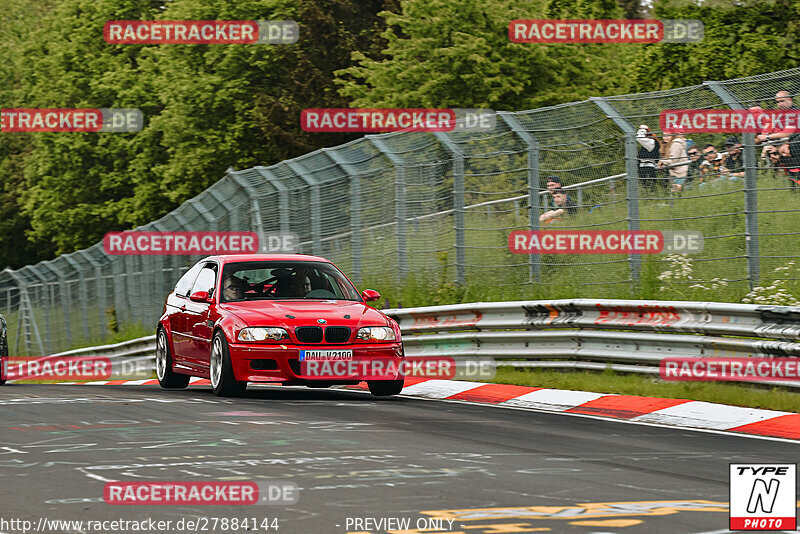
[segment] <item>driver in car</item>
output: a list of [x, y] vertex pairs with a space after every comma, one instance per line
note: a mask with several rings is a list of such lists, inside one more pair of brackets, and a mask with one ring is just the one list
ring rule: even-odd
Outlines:
[[303, 282], [300, 287], [300, 291], [298, 292], [298, 296], [302, 296], [305, 297], [308, 293], [312, 291], [312, 286], [310, 278], [307, 276], [303, 276]]
[[226, 301], [234, 301], [243, 300], [245, 291], [244, 285], [244, 281], [236, 276], [230, 275], [225, 279], [223, 287], [223, 295]]

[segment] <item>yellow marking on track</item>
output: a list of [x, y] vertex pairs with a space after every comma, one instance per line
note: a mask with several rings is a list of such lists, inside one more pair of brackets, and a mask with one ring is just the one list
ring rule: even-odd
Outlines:
[[637, 525], [643, 523], [643, 520], [629, 519], [613, 519], [611, 520], [580, 521], [568, 522], [571, 525], [593, 526], [598, 527], [625, 527]]
[[508, 523], [506, 524], [490, 524], [465, 526], [462, 528], [469, 529], [492, 529], [490, 530], [483, 530], [480, 534], [508, 534], [517, 533], [542, 532], [551, 531], [552, 529], [545, 527], [534, 527], [529, 523]]

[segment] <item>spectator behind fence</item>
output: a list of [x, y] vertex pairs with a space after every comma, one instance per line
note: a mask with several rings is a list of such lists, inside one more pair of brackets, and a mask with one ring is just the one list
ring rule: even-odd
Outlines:
[[[768, 142], [788, 137], [795, 132], [790, 128], [783, 129], [776, 127], [764, 130], [754, 139], [758, 143]], [[789, 91], [781, 90], [776, 93], [775, 98], [777, 109], [786, 111], [799, 109], [793, 104], [793, 100]], [[760, 111], [763, 109], [759, 106], [754, 106], [748, 109], [751, 111]]]
[[687, 167], [687, 174], [686, 181], [679, 187], [674, 188], [679, 191], [691, 185], [693, 181], [700, 178], [701, 174], [701, 165], [704, 160], [700, 148], [696, 145], [689, 148], [688, 153], [690, 163]]
[[784, 168], [793, 188], [797, 188], [800, 183], [800, 133], [794, 133], [789, 138], [789, 142], [778, 146], [777, 150], [780, 156], [778, 165]]
[[551, 210], [540, 215], [539, 220], [543, 223], [551, 223], [559, 219], [564, 215], [574, 215], [577, 211], [577, 204], [570, 198], [564, 189], [555, 189], [552, 193], [555, 209]]
[[722, 166], [728, 171], [730, 178], [743, 178], [745, 174], [744, 170], [742, 150], [742, 146], [736, 137], [729, 137], [725, 143], [725, 148], [728, 154], [722, 161]]
[[656, 172], [656, 167], [660, 159], [660, 143], [647, 125], [641, 125], [637, 133], [636, 141], [641, 145], [637, 154], [639, 162], [638, 173], [639, 171], [639, 178], [644, 188], [653, 193], [658, 183], [664, 186], [664, 181], [659, 179]]
[[562, 188], [562, 182], [560, 177], [554, 176], [549, 176], [546, 180], [546, 186], [548, 194], [546, 196], [546, 204], [548, 208], [552, 210], [556, 208], [552, 195], [554, 190]]
[[700, 182], [706, 182], [713, 181], [715, 176], [718, 177], [722, 170], [722, 157], [713, 145], [707, 144], [703, 149], [703, 160], [700, 165]]
[[686, 142], [682, 135], [665, 133], [663, 137], [664, 143], [666, 148], [664, 156], [659, 162], [659, 167], [667, 170], [672, 191], [679, 191], [685, 182], [688, 174], [688, 158]]

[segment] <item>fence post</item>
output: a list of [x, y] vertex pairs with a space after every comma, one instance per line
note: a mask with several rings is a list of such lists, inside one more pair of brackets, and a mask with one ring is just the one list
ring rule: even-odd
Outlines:
[[319, 256], [322, 252], [321, 237], [322, 233], [320, 225], [321, 223], [319, 183], [309, 172], [296, 161], [288, 160], [283, 162], [299, 177], [310, 187], [310, 200], [312, 244], [312, 253]]
[[88, 319], [88, 297], [85, 277], [84, 276], [84, 271], [78, 262], [71, 258], [69, 254], [65, 254], [60, 256], [72, 267], [79, 278], [79, 284], [78, 289], [84, 335], [84, 340], [89, 340], [91, 336], [90, 335]]
[[[165, 283], [165, 273], [166, 269], [165, 264], [167, 260], [164, 255], [153, 256], [154, 260], [154, 284], [156, 288], [156, 300], [162, 302], [165, 295], [169, 292], [168, 287], [170, 285]], [[160, 220], [154, 222], [150, 225], [158, 231], [163, 232], [169, 232], [162, 225]], [[177, 279], [172, 281], [177, 283]], [[172, 267], [168, 270], [172, 271]]]
[[380, 136], [366, 135], [366, 139], [390, 161], [394, 165], [395, 171], [395, 190], [396, 208], [395, 213], [398, 262], [398, 283], [401, 284], [405, 281], [408, 272], [407, 251], [407, 213], [406, 198], [405, 165], [403, 159], [390, 149]]
[[70, 285], [66, 276], [65, 273], [53, 265], [53, 260], [41, 262], [41, 265], [56, 275], [56, 279], [62, 281], [60, 286], [63, 290], [65, 297], [62, 301], [62, 311], [64, 320], [66, 339], [66, 345], [67, 349], [72, 347], [71, 313], [72, 307], [72, 303]]
[[[627, 179], [626, 196], [628, 231], [636, 231], [640, 230], [639, 200], [638, 152], [636, 140], [636, 128], [632, 125], [610, 104], [601, 97], [590, 97], [591, 101], [595, 103], [606, 115], [610, 119], [625, 133], [625, 154]], [[639, 281], [641, 266], [641, 254], [629, 254], [629, 262], [631, 277], [635, 285]]]
[[[50, 311], [52, 304], [48, 279], [40, 273], [36, 265], [25, 267], [22, 269], [29, 269], [32, 274], [42, 283], [42, 296], [44, 301], [41, 306], [44, 319], [44, 345], [35, 320], [35, 313], [33, 316], [32, 328], [38, 344], [42, 355], [49, 355], [52, 351], [53, 344], [51, 339], [52, 331], [50, 327]], [[13, 270], [7, 269], [6, 270], [21, 289], [20, 282]], [[18, 331], [17, 336], [22, 335]], [[10, 310], [10, 300], [8, 306]]]
[[115, 256], [111, 258], [113, 291], [112, 296], [113, 310], [118, 327], [125, 318], [129, 304], [125, 296], [125, 288], [127, 284], [126, 278], [122, 278], [127, 276], [126, 270], [127, 264], [125, 261], [126, 256]]
[[96, 281], [95, 285], [96, 285], [98, 308], [98, 317], [100, 332], [103, 340], [107, 339], [107, 334], [105, 318], [105, 307], [106, 297], [105, 286], [102, 275], [102, 266], [100, 262], [93, 258], [89, 252], [90, 249], [83, 249], [77, 252], [94, 268]]
[[[540, 145], [530, 132], [526, 131], [515, 115], [508, 112], [498, 112], [499, 116], [509, 127], [527, 146], [527, 183], [529, 208], [528, 213], [528, 221], [529, 231], [539, 231], [539, 216], [541, 215], [540, 188], [539, 157]], [[540, 283], [541, 259], [539, 254], [529, 254], [529, 282]]]
[[290, 232], [289, 194], [288, 188], [273, 174], [271, 170], [265, 167], [260, 166], [255, 168], [278, 192], [279, 209], [280, 231], [284, 233]]
[[[40, 333], [36, 322], [34, 310], [28, 294], [26, 285], [20, 278], [17, 272], [7, 268], [5, 270], [13, 279], [17, 285], [19, 292], [19, 304], [17, 321], [18, 325], [16, 334], [17, 338], [15, 350], [18, 354], [20, 341], [24, 336], [25, 340], [25, 348], [26, 352], [31, 353], [31, 333], [35, 337], [41, 357], [45, 355]], [[26, 326], [28, 330], [22, 331]]]
[[465, 235], [465, 217], [464, 156], [463, 151], [450, 137], [447, 133], [435, 131], [434, 135], [453, 156], [453, 164], [454, 186], [453, 193], [456, 260], [456, 282], [460, 285], [464, 285], [466, 281]]
[[350, 163], [346, 162], [336, 150], [331, 148], [323, 148], [322, 151], [337, 165], [346, 173], [350, 179], [350, 216], [351, 238], [351, 250], [353, 266], [352, 271], [353, 280], [360, 285], [362, 281], [362, 268], [361, 225], [361, 200], [360, 173]]
[[[191, 268], [192, 261], [191, 260], [191, 256], [173, 255], [173, 270], [177, 269], [178, 271], [173, 278], [175, 283], [178, 281], [183, 274]], [[179, 231], [183, 231], [188, 230], [189, 224], [187, 220], [176, 210], [175, 210], [167, 215], [177, 222]]]
[[[748, 279], [750, 290], [758, 283], [760, 275], [759, 233], [758, 224], [757, 181], [758, 176], [757, 169], [757, 158], [755, 146], [755, 133], [742, 133], [743, 159], [745, 177], [745, 200], [744, 204], [745, 218], [745, 250], [747, 261]], [[718, 81], [707, 81], [703, 84], [712, 91], [728, 106], [732, 109], [746, 109], [727, 88]]]
[[[266, 246], [264, 229], [258, 197], [252, 187], [231, 168], [229, 168], [227, 176], [239, 187], [243, 190], [250, 200], [250, 222], [251, 228], [254, 228], [259, 237], [259, 251], [266, 251]], [[280, 223], [282, 232], [288, 232], [288, 212], [287, 210], [286, 229], [284, 229], [284, 220], [281, 215]], [[276, 190], [280, 192], [281, 190], [273, 184]], [[282, 216], [284, 210], [280, 210]], [[263, 176], [265, 174], [259, 173]]]

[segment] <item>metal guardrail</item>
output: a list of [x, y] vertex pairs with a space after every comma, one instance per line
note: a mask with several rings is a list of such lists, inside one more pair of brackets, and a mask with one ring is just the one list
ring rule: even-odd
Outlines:
[[[406, 356], [448, 356], [456, 358], [483, 357], [530, 360], [497, 362], [500, 366], [593, 369], [607, 368], [627, 372], [657, 373], [661, 360], [666, 357], [800, 357], [800, 307], [789, 307], [683, 301], [651, 301], [566, 299], [564, 300], [473, 303], [447, 306], [383, 310], [401, 325]], [[768, 381], [759, 383], [800, 387], [800, 383], [787, 381]]]
[[141, 374], [150, 374], [155, 372], [155, 360], [156, 336], [152, 335], [115, 344], [82, 348], [50, 355], [48, 359], [68, 357], [107, 357], [111, 362], [111, 379], [123, 379], [132, 377], [143, 378]]
[[[800, 307], [790, 307], [684, 301], [565, 299], [566, 300], [494, 302], [383, 310], [400, 323], [406, 356], [446, 356], [461, 359], [488, 357], [508, 360], [498, 362], [499, 366], [568, 368], [601, 370], [608, 368], [622, 372], [657, 373], [660, 361], [666, 357], [800, 357]], [[104, 356], [110, 358], [115, 368], [123, 362], [141, 362], [139, 369], [154, 365], [155, 335], [126, 342], [64, 352], [53, 356]], [[800, 383], [787, 381], [770, 381], [758, 383], [800, 387]]]

